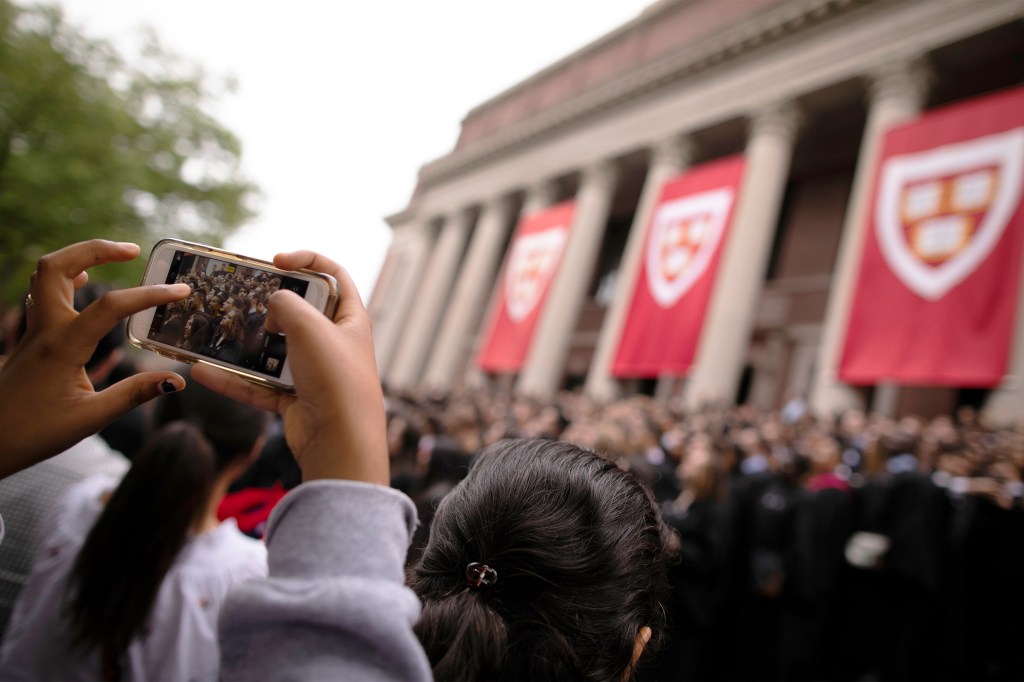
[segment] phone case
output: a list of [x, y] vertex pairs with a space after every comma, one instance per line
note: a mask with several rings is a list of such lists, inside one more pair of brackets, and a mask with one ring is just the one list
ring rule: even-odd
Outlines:
[[[135, 346], [173, 360], [187, 364], [205, 363], [233, 373], [250, 382], [284, 392], [295, 393], [294, 386], [236, 367], [225, 366], [185, 352], [158, 345], [148, 340], [136, 337], [132, 331], [133, 314], [127, 321], [126, 332], [129, 342]], [[178, 246], [223, 260], [245, 265], [253, 266], [286, 276], [289, 271], [282, 270], [269, 262], [244, 256], [206, 245], [175, 239], [163, 239], [155, 244], [151, 252], [141, 283], [145, 284], [154, 265], [153, 255], [159, 247], [166, 245]], [[329, 290], [328, 300], [323, 312], [326, 317], [333, 317], [339, 300], [339, 289], [335, 278], [330, 275], [302, 268], [298, 272], [321, 279], [327, 283]]]

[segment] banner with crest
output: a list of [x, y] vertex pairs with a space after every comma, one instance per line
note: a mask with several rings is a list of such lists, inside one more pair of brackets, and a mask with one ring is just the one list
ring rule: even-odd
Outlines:
[[502, 274], [498, 280], [494, 312], [487, 340], [478, 358], [478, 365], [487, 372], [500, 373], [517, 373], [524, 364], [538, 319], [548, 291], [560, 264], [569, 236], [575, 212], [575, 202], [568, 201], [522, 218], [517, 227], [506, 257]]
[[734, 156], [700, 165], [666, 182], [652, 214], [645, 240], [643, 259], [634, 288], [633, 298], [612, 367], [612, 375], [622, 378], [653, 378], [663, 375], [684, 376], [692, 365], [718, 263], [731, 221], [744, 169], [744, 157]]
[[882, 381], [908, 385], [995, 387], [1006, 373], [1017, 307], [1024, 238], [1024, 88], [1017, 88], [931, 111], [914, 122], [887, 132], [875, 176], [867, 233], [839, 371], [840, 380], [852, 384], [874, 384]]

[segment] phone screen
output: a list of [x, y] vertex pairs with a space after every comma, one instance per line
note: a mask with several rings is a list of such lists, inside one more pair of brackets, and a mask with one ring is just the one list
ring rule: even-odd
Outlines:
[[156, 310], [147, 336], [150, 340], [176, 347], [248, 370], [279, 378], [284, 366], [286, 354], [285, 336], [266, 332], [265, 326], [267, 298], [278, 289], [288, 289], [305, 298], [309, 281], [254, 267], [230, 262], [205, 255], [175, 250], [166, 279], [167, 284], [188, 283], [194, 291], [188, 299], [160, 306]]

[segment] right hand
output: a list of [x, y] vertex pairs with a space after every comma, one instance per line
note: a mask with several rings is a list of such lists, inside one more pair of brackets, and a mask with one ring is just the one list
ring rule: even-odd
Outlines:
[[257, 385], [216, 367], [200, 363], [193, 368], [190, 376], [208, 387], [232, 398], [282, 415], [286, 440], [302, 471], [304, 480], [341, 479], [388, 485], [390, 480], [383, 393], [376, 368], [369, 318], [353, 282], [344, 269], [326, 257], [307, 251], [276, 255], [274, 265], [287, 270], [309, 269], [333, 275], [340, 287], [340, 300], [333, 319], [329, 319], [294, 293], [282, 289], [269, 298], [267, 325], [268, 331], [286, 333], [288, 345], [288, 358], [295, 386], [295, 396]]

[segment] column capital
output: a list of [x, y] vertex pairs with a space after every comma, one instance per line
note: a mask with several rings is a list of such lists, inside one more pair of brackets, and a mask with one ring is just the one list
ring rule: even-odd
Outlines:
[[619, 170], [617, 166], [613, 161], [605, 159], [594, 163], [584, 168], [582, 172], [581, 190], [583, 186], [594, 186], [606, 191], [611, 191], [619, 175]]
[[534, 182], [527, 188], [525, 204], [523, 205], [530, 207], [534, 211], [543, 209], [553, 204], [557, 195], [557, 186], [552, 178], [546, 178]]
[[436, 235], [449, 221], [454, 214], [456, 213], [442, 210], [432, 214], [426, 219], [422, 221], [419, 226], [421, 231], [426, 234], [431, 234]]
[[653, 149], [651, 165], [667, 166], [675, 170], [681, 170], [691, 163], [696, 154], [696, 143], [690, 135], [673, 135], [653, 145]]
[[871, 103], [893, 98], [908, 98], [915, 109], [922, 108], [933, 78], [933, 74], [924, 57], [917, 57], [901, 60], [883, 62], [868, 73], [868, 98]]
[[457, 224], [467, 224], [471, 222], [476, 206], [471, 204], [459, 207], [452, 210], [447, 214], [444, 227]]
[[507, 194], [496, 194], [488, 197], [482, 200], [480, 204], [482, 211], [504, 212], [508, 212], [512, 205], [512, 197]]
[[804, 120], [804, 116], [799, 107], [793, 101], [771, 101], [762, 104], [753, 109], [749, 115], [749, 137], [758, 137], [764, 135], [770, 135], [792, 140], [796, 135]]

